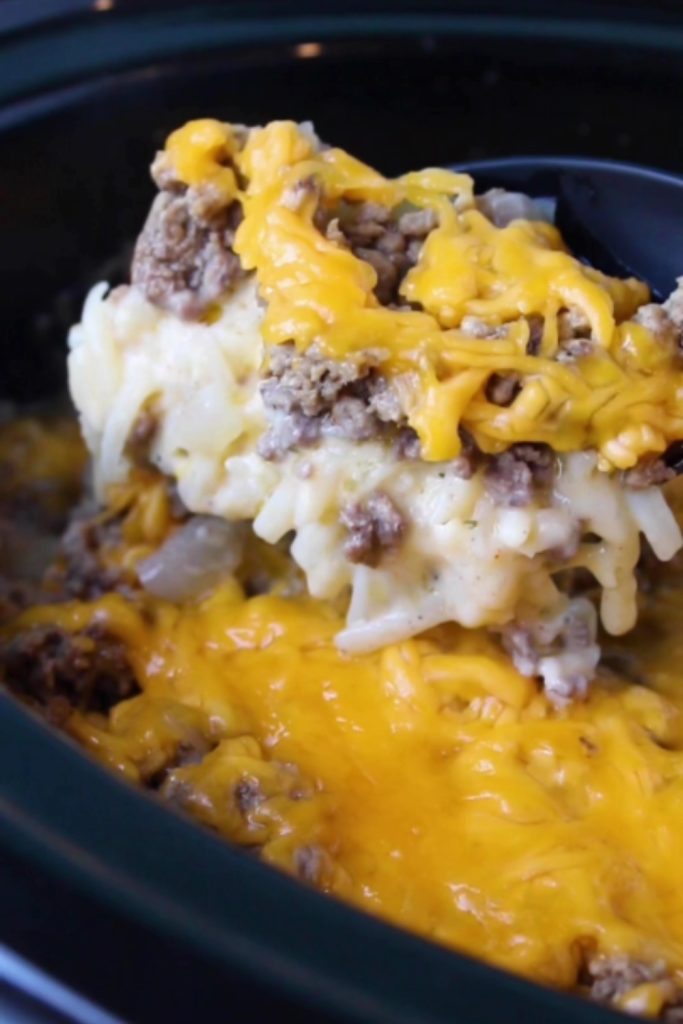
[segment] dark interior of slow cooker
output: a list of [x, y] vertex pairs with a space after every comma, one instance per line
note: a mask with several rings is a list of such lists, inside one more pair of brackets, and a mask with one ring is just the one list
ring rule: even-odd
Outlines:
[[313, 120], [323, 138], [346, 147], [390, 174], [419, 166], [525, 153], [582, 154], [618, 158], [674, 170], [683, 170], [683, 151], [677, 126], [683, 66], [672, 57], [629, 47], [555, 41], [430, 37], [410, 40], [375, 40], [326, 43], [317, 58], [298, 57], [294, 46], [206, 55], [106, 77], [69, 91], [45, 113], [34, 102], [27, 121], [4, 132], [0, 155], [3, 244], [0, 250], [4, 330], [11, 354], [2, 376], [3, 397], [30, 398], [56, 389], [63, 379], [63, 340], [67, 322], [76, 316], [86, 283], [117, 271], [106, 263], [121, 253], [139, 229], [152, 193], [146, 166], [168, 131], [189, 117], [210, 115], [255, 124], [278, 116]]

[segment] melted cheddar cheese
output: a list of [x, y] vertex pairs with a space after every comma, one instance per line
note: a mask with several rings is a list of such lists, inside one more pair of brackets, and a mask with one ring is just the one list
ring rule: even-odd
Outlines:
[[[236, 582], [226, 584], [202, 602], [178, 607], [144, 596], [129, 600], [113, 593], [98, 600], [32, 608], [10, 626], [11, 634], [44, 622], [77, 631], [96, 623], [123, 640], [143, 693], [115, 707], [109, 717], [73, 712], [68, 730], [98, 757], [130, 780], [148, 780], [181, 736], [208, 736], [215, 747], [198, 763], [174, 769], [188, 811], [235, 842], [261, 846], [264, 859], [300, 874], [300, 851], [322, 851], [324, 868], [315, 881], [356, 905], [447, 944], [536, 979], [571, 987], [586, 949], [665, 961], [673, 972], [683, 968], [683, 694], [678, 666], [683, 659], [683, 589], [671, 572], [647, 600], [640, 629], [618, 648], [630, 678], [603, 672], [586, 701], [555, 711], [533, 682], [519, 675], [487, 633], [448, 626], [366, 656], [341, 655], [332, 640], [341, 623], [332, 607], [305, 597], [245, 596]], [[266, 797], [246, 821], [229, 797], [247, 777]], [[647, 1009], [654, 997], [650, 989], [628, 996]]]
[[[366, 655], [342, 654], [333, 642], [342, 620], [333, 605], [301, 595], [283, 554], [267, 546], [246, 552], [246, 578], [257, 569], [283, 581], [266, 596], [248, 597], [235, 579], [200, 600], [176, 606], [136, 590], [97, 599], [31, 607], [1, 628], [0, 644], [42, 624], [81, 634], [95, 625], [122, 642], [141, 691], [106, 714], [72, 710], [64, 727], [90, 752], [129, 781], [162, 787], [163, 795], [233, 842], [260, 850], [263, 859], [396, 924], [539, 981], [572, 988], [586, 955], [629, 956], [646, 963], [664, 962], [669, 975], [633, 987], [618, 1003], [630, 1012], [655, 1016], [683, 982], [683, 693], [679, 666], [683, 661], [681, 561], [659, 569], [651, 591], [641, 599], [640, 624], [630, 637], [605, 642], [605, 663], [587, 698], [558, 711], [531, 680], [519, 675], [489, 633], [448, 625]], [[99, 553], [106, 566], [131, 570], [175, 528], [166, 485], [152, 472], [143, 471], [111, 491], [104, 516], [118, 516], [119, 531]], [[83, 457], [76, 436], [65, 427], [48, 433], [26, 422], [0, 432], [0, 451], [8, 462], [25, 443], [46, 442], [37, 457], [47, 476], [69, 487]], [[683, 480], [667, 486], [669, 503], [683, 520]]]
[[[266, 309], [262, 335], [272, 345], [292, 341], [302, 350], [313, 345], [332, 358], [353, 358], [370, 349], [381, 354], [382, 370], [394, 379], [428, 460], [449, 460], [460, 451], [459, 425], [466, 427], [484, 452], [497, 452], [515, 442], [549, 442], [558, 452], [597, 448], [603, 469], [632, 467], [645, 453], [660, 452], [683, 431], [683, 373], [676, 355], [631, 318], [648, 297], [647, 287], [634, 279], [616, 280], [582, 264], [567, 251], [557, 229], [546, 223], [517, 220], [500, 229], [476, 209], [469, 176], [431, 168], [390, 180], [338, 148], [320, 148], [312, 135], [291, 122], [275, 122], [246, 134], [239, 145], [231, 127], [205, 120], [188, 123], [169, 138], [166, 152], [177, 177], [192, 188], [205, 183], [242, 202], [244, 216], [234, 246], [245, 268], [254, 271]], [[380, 305], [373, 292], [377, 279], [375, 268], [317, 229], [314, 217], [319, 206], [332, 213], [362, 200], [397, 210], [430, 210], [439, 223], [427, 238], [417, 263], [404, 279], [399, 292], [406, 305], [398, 310]], [[595, 349], [570, 365], [557, 360], [559, 311], [579, 310], [590, 324]], [[486, 384], [493, 373], [517, 373], [524, 386], [510, 406], [501, 408], [486, 399]], [[459, 328], [465, 315], [508, 327], [503, 338], [472, 338]], [[539, 354], [528, 354], [529, 317], [545, 318]]]

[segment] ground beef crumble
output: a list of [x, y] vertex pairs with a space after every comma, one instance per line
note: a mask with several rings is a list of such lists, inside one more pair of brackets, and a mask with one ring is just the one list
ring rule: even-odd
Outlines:
[[124, 575], [118, 570], [105, 565], [103, 557], [106, 548], [121, 542], [122, 515], [104, 512], [91, 501], [86, 501], [76, 509], [62, 538], [60, 557], [48, 575], [47, 582], [51, 589], [68, 597], [88, 600], [97, 598], [108, 592], [119, 588], [125, 582]]
[[422, 454], [422, 446], [417, 432], [413, 428], [405, 426], [397, 431], [394, 441], [394, 454], [398, 459], [419, 460]]
[[258, 779], [252, 776], [244, 775], [235, 786], [233, 792], [233, 797], [236, 805], [242, 814], [246, 816], [258, 807], [265, 800], [265, 795]]
[[589, 339], [591, 335], [591, 326], [590, 322], [581, 309], [574, 307], [564, 309], [560, 310], [557, 317], [558, 339], [561, 343], [577, 339]]
[[428, 209], [394, 210], [372, 202], [346, 203], [332, 216], [320, 210], [316, 221], [328, 238], [338, 244], [347, 245], [357, 257], [372, 265], [377, 275], [375, 294], [382, 305], [403, 305], [398, 291], [406, 273], [417, 263], [424, 240], [438, 222], [435, 212]]
[[657, 1019], [668, 1024], [681, 1024], [683, 1020], [683, 994], [677, 986], [663, 961], [644, 962], [625, 955], [596, 956], [588, 960], [582, 969], [579, 978], [580, 991], [585, 992], [591, 1000], [609, 1006], [615, 1006], [632, 991], [642, 985], [653, 983], [661, 986], [664, 1006]]
[[71, 633], [54, 626], [37, 626], [17, 635], [0, 649], [0, 680], [20, 697], [38, 708], [57, 724], [62, 724], [74, 708], [84, 711], [106, 712], [120, 701], [136, 694], [139, 688], [121, 642], [96, 625], [81, 632]]
[[683, 277], [677, 279], [677, 286], [663, 303], [649, 303], [640, 307], [634, 315], [633, 320], [648, 329], [659, 343], [679, 353], [683, 353]]
[[380, 436], [406, 422], [397, 393], [391, 384], [378, 370], [379, 354], [372, 352], [361, 353], [357, 360], [335, 360], [326, 358], [313, 347], [300, 354], [292, 344], [274, 346], [270, 354], [269, 372], [261, 385], [261, 393], [271, 424], [259, 444], [259, 453], [265, 458], [273, 460], [280, 459], [292, 448], [314, 444], [323, 436], [333, 436], [358, 441]]
[[526, 317], [529, 329], [529, 335], [526, 348], [527, 355], [537, 356], [541, 348], [544, 329], [544, 318], [536, 314], [532, 314]]
[[508, 326], [504, 324], [500, 325], [490, 324], [486, 321], [478, 317], [470, 315], [465, 315], [462, 320], [459, 327], [460, 331], [470, 337], [484, 340], [494, 340], [504, 338], [508, 335]]
[[557, 318], [558, 342], [558, 350], [555, 358], [559, 363], [570, 364], [593, 352], [592, 328], [590, 322], [582, 311], [576, 307], [571, 307], [559, 311]]
[[521, 390], [521, 380], [519, 375], [513, 372], [508, 374], [492, 374], [487, 383], [485, 391], [487, 399], [494, 404], [504, 407], [510, 406]]
[[149, 467], [151, 448], [159, 430], [160, 424], [160, 415], [151, 405], [145, 405], [134, 421], [125, 443], [124, 452], [133, 465], [141, 467]]
[[165, 154], [161, 152], [153, 164], [152, 173], [160, 189], [135, 247], [131, 270], [131, 282], [143, 292], [149, 301], [187, 320], [201, 319], [211, 305], [223, 297], [244, 274], [239, 259], [232, 249], [236, 229], [241, 218], [241, 206], [237, 201], [227, 204], [211, 182], [187, 189], [175, 176]]
[[303, 882], [323, 891], [327, 889], [335, 873], [335, 865], [329, 852], [322, 845], [315, 843], [311, 843], [299, 847], [294, 853], [294, 869], [298, 878]]
[[587, 597], [578, 597], [569, 601], [565, 609], [553, 615], [528, 621], [514, 621], [504, 626], [501, 631], [502, 643], [518, 671], [527, 678], [542, 678], [546, 693], [552, 702], [561, 707], [569, 700], [584, 698], [599, 657], [599, 650], [596, 644], [597, 619], [594, 606]]
[[176, 745], [164, 751], [164, 755], [162, 763], [155, 766], [152, 771], [141, 771], [141, 777], [146, 786], [159, 792], [161, 796], [175, 803], [181, 803], [176, 798], [174, 775], [175, 770], [202, 763], [203, 759], [216, 747], [216, 741], [210, 739], [197, 729], [191, 730], [186, 729], [181, 739], [178, 735]]
[[557, 361], [561, 363], [570, 364], [581, 358], [590, 354], [594, 350], [594, 345], [593, 341], [587, 338], [570, 338], [561, 344], [557, 357]]
[[[106, 557], [123, 543], [123, 525], [129, 510], [127, 506], [115, 510], [99, 506], [92, 498], [85, 500], [73, 510], [70, 521], [61, 539], [59, 551], [45, 578], [46, 595], [52, 600], [76, 599], [94, 600], [113, 590], [128, 596], [140, 587], [135, 571], [113, 563]], [[190, 514], [180, 498], [175, 481], [170, 478], [157, 476], [165, 482], [171, 518], [177, 525], [186, 522]]]
[[378, 358], [370, 352], [356, 361], [327, 359], [313, 347], [302, 353], [297, 352], [293, 344], [276, 345], [270, 352], [269, 375], [260, 387], [267, 408], [288, 412], [296, 410], [308, 417], [313, 417], [327, 411], [347, 388], [365, 378], [378, 365]]
[[374, 567], [378, 565], [383, 555], [399, 546], [404, 536], [407, 524], [404, 517], [390, 497], [382, 491], [377, 491], [366, 499], [348, 504], [341, 509], [340, 522], [347, 531], [348, 536], [344, 546], [344, 552], [349, 561]]
[[484, 480], [487, 492], [495, 504], [507, 507], [524, 507], [532, 501], [535, 492], [550, 489], [554, 481], [556, 468], [556, 455], [547, 444], [516, 444], [500, 454], [491, 457], [484, 473]]
[[568, 614], [559, 628], [548, 628], [542, 623], [532, 624], [513, 623], [503, 629], [503, 643], [518, 669], [523, 675], [531, 677], [537, 674], [540, 659], [550, 651], [554, 645], [559, 644], [560, 649], [584, 649], [593, 642], [591, 623], [587, 618], [578, 614]]
[[447, 465], [447, 472], [466, 480], [471, 479], [480, 467], [485, 464], [488, 457], [483, 454], [470, 434], [464, 427], [460, 427], [458, 432], [461, 444], [460, 454]]
[[675, 288], [664, 303], [664, 307], [671, 320], [683, 331], [683, 277], [679, 277]]
[[625, 955], [608, 957], [596, 957], [590, 960], [586, 968], [585, 980], [588, 985], [591, 999], [603, 1003], [610, 1003], [622, 996], [641, 984], [665, 979], [667, 974], [665, 963], [647, 964], [633, 959]]
[[660, 486], [668, 482], [676, 476], [676, 471], [666, 463], [664, 459], [651, 456], [646, 456], [640, 460], [636, 466], [624, 472], [623, 479], [626, 486], [638, 490], [654, 486]]
[[640, 307], [633, 318], [635, 322], [640, 324], [650, 331], [658, 343], [674, 348], [682, 346], [683, 334], [681, 327], [672, 320], [664, 306], [652, 303]]

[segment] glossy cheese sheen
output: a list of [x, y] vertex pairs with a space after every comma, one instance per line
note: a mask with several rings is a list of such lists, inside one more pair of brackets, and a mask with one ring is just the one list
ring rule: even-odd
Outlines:
[[[191, 122], [171, 136], [167, 149], [177, 175], [188, 184], [213, 183], [226, 173], [225, 163], [232, 158], [245, 187], [237, 193], [245, 213], [234, 244], [244, 266], [255, 272], [266, 309], [263, 333], [269, 343], [295, 342], [301, 350], [314, 344], [332, 358], [354, 358], [368, 348], [382, 353], [384, 371], [396, 379], [428, 460], [448, 460], [459, 452], [458, 424], [464, 425], [484, 451], [494, 452], [520, 441], [548, 442], [558, 451], [597, 448], [603, 469], [632, 467], [643, 454], [663, 451], [683, 430], [683, 374], [676, 356], [630, 318], [648, 297], [647, 287], [633, 279], [618, 281], [585, 266], [568, 253], [556, 228], [545, 223], [519, 220], [499, 229], [474, 207], [471, 178], [440, 169], [429, 169], [389, 180], [340, 149], [317, 147], [312, 135], [291, 122], [276, 122], [250, 132], [245, 146], [237, 152], [230, 128], [213, 121]], [[334, 213], [341, 203], [361, 201], [435, 211], [439, 225], [428, 235], [418, 262], [401, 283], [401, 297], [415, 308], [382, 307], [374, 296], [375, 268], [317, 230], [313, 218], [318, 205]], [[598, 345], [592, 355], [566, 365], [557, 362], [557, 313], [567, 307], [583, 313]], [[524, 387], [509, 407], [502, 408], [486, 400], [486, 383], [493, 373], [518, 372]], [[506, 338], [473, 339], [459, 328], [465, 315], [481, 317], [491, 326], [508, 325]], [[545, 323], [540, 353], [527, 355], [530, 316], [543, 316]], [[216, 149], [222, 133], [228, 141]]]
[[[364, 657], [342, 656], [332, 639], [340, 624], [331, 608], [306, 598], [244, 597], [236, 584], [228, 584], [199, 605], [178, 608], [144, 598], [137, 604], [112, 594], [98, 601], [32, 609], [13, 628], [49, 621], [75, 630], [97, 621], [124, 641], [145, 694], [118, 706], [110, 717], [73, 715], [69, 730], [99, 757], [131, 779], [160, 761], [172, 728], [209, 731], [221, 742], [200, 764], [179, 770], [192, 792], [190, 811], [232, 840], [250, 845], [267, 837], [263, 857], [294, 871], [300, 849], [323, 848], [329, 860], [322, 885], [365, 909], [440, 941], [534, 978], [560, 985], [573, 986], [583, 951], [624, 952], [648, 961], [663, 957], [673, 971], [683, 968], [683, 690], [678, 666], [683, 663], [683, 593], [673, 574], [648, 601], [641, 630], [622, 649], [635, 676], [644, 675], [648, 688], [615, 677], [598, 679], [588, 700], [559, 713], [510, 666], [493, 639], [481, 632], [449, 627]], [[247, 827], [228, 797], [245, 771], [270, 794], [257, 823]], [[650, 990], [637, 996], [647, 1009]]]

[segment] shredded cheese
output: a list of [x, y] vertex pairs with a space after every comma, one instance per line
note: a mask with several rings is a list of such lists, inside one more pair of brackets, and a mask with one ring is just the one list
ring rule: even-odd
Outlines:
[[[192, 813], [237, 843], [265, 842], [264, 857], [289, 870], [296, 870], [297, 850], [321, 845], [330, 857], [325, 887], [365, 909], [438, 940], [541, 981], [571, 987], [584, 949], [665, 961], [672, 971], [683, 968], [683, 861], [680, 855], [680, 824], [683, 819], [683, 701], [678, 670], [683, 654], [680, 624], [683, 590], [673, 582], [650, 597], [642, 630], [623, 648], [649, 688], [605, 676], [597, 680], [586, 702], [555, 712], [533, 683], [516, 673], [489, 635], [450, 626], [362, 657], [340, 655], [332, 640], [341, 623], [332, 607], [308, 598], [248, 597], [232, 582], [201, 603], [178, 608], [150, 598], [125, 599], [114, 593], [94, 602], [32, 608], [11, 626], [13, 632], [44, 622], [78, 631], [96, 622], [123, 640], [144, 694], [118, 706], [108, 718], [73, 713], [68, 729], [95, 754], [126, 777], [136, 780], [163, 761], [173, 730], [200, 730], [219, 739], [217, 748], [199, 763], [179, 770]], [[268, 794], [267, 809], [248, 827], [227, 796], [246, 772]], [[658, 986], [633, 994], [632, 1004], [650, 1007]]]
[[[559, 451], [597, 448], [603, 469], [631, 467], [646, 453], [663, 451], [683, 430], [683, 373], [678, 358], [631, 318], [648, 297], [647, 287], [634, 279], [616, 280], [585, 266], [567, 252], [558, 231], [549, 224], [519, 220], [499, 229], [475, 208], [470, 177], [435, 168], [389, 180], [340, 149], [317, 147], [315, 139], [292, 122], [275, 122], [251, 132], [241, 151], [235, 146], [230, 127], [204, 120], [190, 123], [172, 134], [166, 150], [180, 179], [191, 186], [232, 173], [224, 165], [229, 154], [244, 186], [235, 192], [245, 212], [234, 246], [246, 268], [255, 272], [267, 310], [262, 334], [268, 343], [295, 342], [301, 350], [314, 344], [333, 358], [352, 357], [369, 348], [384, 353], [383, 371], [402, 380], [409, 407], [409, 420], [420, 436], [426, 460], [447, 460], [460, 451], [459, 425], [466, 427], [483, 451], [496, 452], [517, 441], [546, 442]], [[317, 206], [334, 211], [340, 204], [360, 201], [435, 211], [439, 223], [426, 239], [418, 262], [401, 284], [401, 296], [410, 307], [393, 309], [381, 306], [372, 292], [377, 280], [375, 268], [320, 232], [313, 221]], [[597, 346], [593, 353], [568, 366], [557, 363], [557, 313], [568, 308], [580, 311], [588, 321]], [[486, 384], [492, 373], [520, 373], [524, 387], [510, 406], [503, 409], [485, 399]], [[509, 325], [505, 339], [471, 339], [459, 328], [464, 316], [477, 315], [491, 325]], [[529, 317], [536, 315], [546, 320], [539, 354], [528, 355]]]

